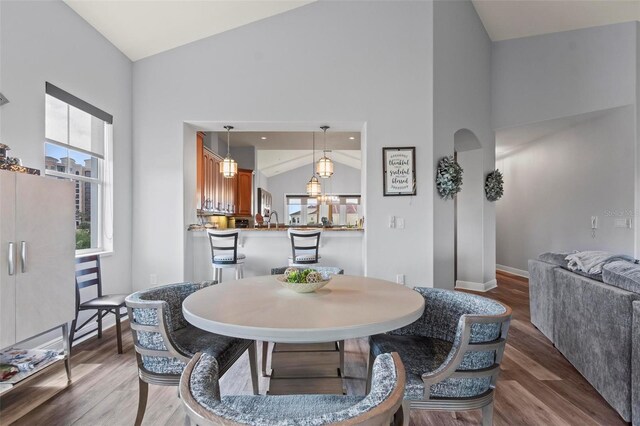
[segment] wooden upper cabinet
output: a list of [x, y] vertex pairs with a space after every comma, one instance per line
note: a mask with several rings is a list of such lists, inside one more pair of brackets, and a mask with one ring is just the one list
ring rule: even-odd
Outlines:
[[220, 171], [220, 163], [224, 160], [204, 146], [204, 133], [197, 132], [197, 151], [196, 155], [197, 177], [196, 185], [197, 209], [205, 210], [214, 212], [247, 216], [251, 214], [252, 174], [252, 170], [239, 169], [237, 175], [232, 178], [224, 178]]
[[247, 215], [251, 215], [252, 211], [252, 183], [253, 171], [239, 168], [237, 178], [236, 203], [236, 214], [245, 216]]
[[197, 209], [202, 209], [204, 204], [205, 197], [205, 167], [204, 144], [204, 135], [201, 131], [197, 133], [196, 162], [197, 173], [196, 184], [196, 195]]

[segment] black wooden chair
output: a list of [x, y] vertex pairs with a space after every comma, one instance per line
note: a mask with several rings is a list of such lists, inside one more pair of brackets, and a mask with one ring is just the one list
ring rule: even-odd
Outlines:
[[291, 247], [292, 251], [289, 260], [289, 266], [300, 267], [304, 267], [318, 264], [321, 257], [319, 254], [320, 241], [322, 230], [320, 229], [312, 229], [308, 230], [294, 229], [296, 230], [288, 229], [288, 236], [291, 242]]
[[[125, 302], [126, 294], [103, 295], [100, 268], [100, 259], [98, 255], [90, 255], [76, 259], [76, 270], [75, 274], [76, 290], [76, 313], [75, 318], [72, 322], [69, 339], [69, 347], [72, 348], [73, 342], [95, 331], [95, 327], [78, 336], [77, 333], [95, 319], [97, 323], [97, 337], [102, 338], [102, 320], [108, 313], [114, 313], [116, 320], [116, 328], [118, 353], [122, 355], [121, 318], [127, 314], [121, 312], [121, 308], [125, 308]], [[81, 303], [80, 293], [80, 289], [96, 286], [96, 297]], [[81, 325], [77, 327], [78, 316], [81, 311], [88, 311], [95, 310], [96, 312]]]

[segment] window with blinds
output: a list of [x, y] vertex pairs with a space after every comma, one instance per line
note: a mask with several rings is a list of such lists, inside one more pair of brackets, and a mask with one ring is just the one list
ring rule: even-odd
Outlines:
[[56, 178], [72, 180], [75, 184], [76, 236], [76, 250], [80, 253], [110, 251], [112, 247], [112, 176], [110, 155], [112, 144], [112, 130], [113, 116], [47, 82], [45, 92], [45, 174]]

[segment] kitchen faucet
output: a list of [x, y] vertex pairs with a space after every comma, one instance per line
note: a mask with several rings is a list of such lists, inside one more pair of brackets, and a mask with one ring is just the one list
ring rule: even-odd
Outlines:
[[273, 210], [275, 211], [271, 211], [268, 217], [268, 230], [271, 226], [271, 219], [274, 214], [275, 214], [276, 220], [276, 229], [278, 228], [279, 220], [277, 211]]

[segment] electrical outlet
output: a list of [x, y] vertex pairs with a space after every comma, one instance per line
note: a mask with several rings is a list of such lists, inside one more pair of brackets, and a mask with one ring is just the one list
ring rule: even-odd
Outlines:
[[405, 285], [405, 275], [403, 274], [397, 274], [396, 279], [396, 281], [398, 284]]
[[150, 285], [154, 286], [157, 285], [157, 275], [155, 274], [150, 274]]
[[399, 229], [404, 229], [405, 227], [405, 222], [404, 218], [398, 217], [396, 219], [396, 227]]

